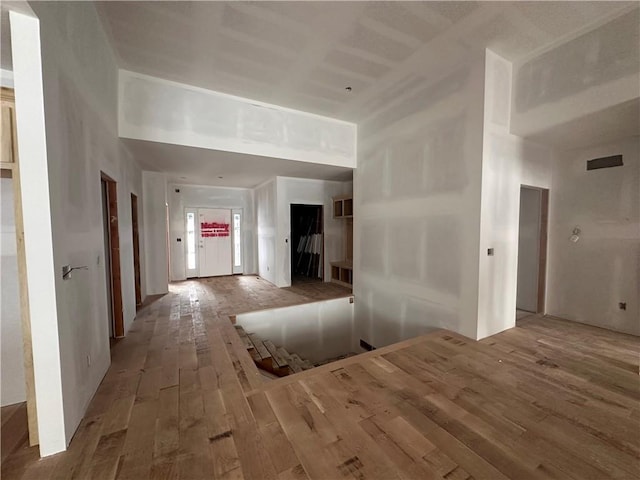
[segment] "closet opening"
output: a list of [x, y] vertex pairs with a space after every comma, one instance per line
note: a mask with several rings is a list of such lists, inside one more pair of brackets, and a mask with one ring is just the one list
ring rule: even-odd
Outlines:
[[291, 217], [291, 285], [312, 282], [323, 282], [324, 245], [323, 236], [323, 205], [292, 204], [290, 213]]

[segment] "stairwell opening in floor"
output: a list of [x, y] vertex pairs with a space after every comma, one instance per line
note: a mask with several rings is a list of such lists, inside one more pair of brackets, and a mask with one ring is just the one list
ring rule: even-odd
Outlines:
[[236, 330], [259, 369], [268, 373], [264, 376], [281, 377], [354, 355], [362, 350], [353, 342], [353, 331], [354, 309], [353, 297], [344, 297], [299, 305], [256, 311], [240, 314], [235, 317]]

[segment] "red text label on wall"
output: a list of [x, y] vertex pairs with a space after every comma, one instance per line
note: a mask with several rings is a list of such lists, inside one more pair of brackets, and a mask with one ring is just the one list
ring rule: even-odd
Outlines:
[[200, 230], [201, 230], [201, 238], [222, 237], [228, 237], [230, 234], [230, 225], [226, 223], [210, 222], [201, 222]]

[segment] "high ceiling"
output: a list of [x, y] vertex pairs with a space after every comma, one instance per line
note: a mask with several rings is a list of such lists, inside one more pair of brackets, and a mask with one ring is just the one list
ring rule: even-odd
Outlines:
[[393, 98], [397, 92], [412, 88], [487, 46], [509, 60], [516, 61], [602, 19], [611, 18], [634, 2], [242, 2], [98, 2], [98, 10], [114, 48], [121, 68], [274, 104], [352, 121], [364, 121], [383, 102]]

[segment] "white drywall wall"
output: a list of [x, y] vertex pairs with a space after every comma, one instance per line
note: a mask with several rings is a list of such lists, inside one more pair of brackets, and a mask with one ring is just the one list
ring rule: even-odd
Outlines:
[[168, 273], [167, 228], [167, 182], [165, 174], [154, 172], [142, 171], [143, 206], [145, 225], [144, 229], [145, 259], [146, 294], [151, 295], [168, 293]]
[[[257, 236], [254, 224], [254, 195], [252, 189], [170, 184], [168, 188], [168, 197], [170, 220], [171, 270], [171, 281], [185, 280], [186, 276], [185, 262], [186, 254], [185, 208], [211, 208], [234, 209], [242, 210], [242, 251], [243, 273], [248, 274], [257, 273], [257, 265], [255, 261]], [[180, 243], [176, 240], [180, 238]]]
[[640, 7], [631, 5], [622, 15], [578, 36], [573, 36], [547, 48], [544, 52], [522, 61], [514, 67], [513, 111], [511, 132], [518, 135], [527, 136], [553, 128], [592, 113], [639, 98], [640, 91]]
[[277, 177], [277, 211], [276, 284], [279, 288], [291, 286], [291, 216], [290, 209], [292, 204], [323, 205], [324, 254], [323, 271], [325, 281], [329, 281], [331, 276], [330, 267], [330, 261], [337, 261], [344, 260], [345, 219], [333, 219], [333, 206], [332, 197], [352, 192], [352, 183], [282, 177]]
[[36, 396], [39, 443], [40, 453], [43, 457], [66, 449], [65, 420], [59, 330], [55, 280], [50, 197], [50, 185], [47, 147], [46, 142], [43, 88], [43, 72], [40, 30], [41, 25], [37, 18], [11, 11], [10, 20], [14, 74], [18, 144], [21, 167], [29, 175], [23, 175], [21, 184], [22, 208], [25, 236], [25, 249], [28, 285], [29, 292], [38, 292], [29, 296], [29, 303], [32, 338], [34, 377]]
[[8, 88], [14, 88], [13, 72], [11, 70], [1, 69], [0, 70], [0, 86]]
[[538, 287], [539, 253], [540, 249], [541, 191], [536, 189], [521, 188], [520, 199], [518, 242], [517, 292], [516, 303], [517, 309], [537, 313]]
[[356, 128], [355, 124], [272, 105], [127, 71], [121, 69], [119, 79], [119, 133], [122, 137], [271, 157], [352, 168], [356, 166]]
[[1, 208], [0, 217], [0, 309], [1, 365], [0, 406], [26, 401], [21, 315], [20, 310], [20, 295], [18, 279], [17, 260], [13, 181], [11, 178], [1, 178], [0, 183]]
[[[32, 6], [40, 19], [48, 167], [48, 191], [40, 184], [41, 193], [50, 197], [51, 211], [43, 208], [41, 214], [51, 221], [53, 242], [53, 261], [51, 279], [55, 279], [55, 308], [47, 307], [48, 322], [52, 317], [52, 309], [57, 312], [57, 332], [47, 334], [59, 347], [59, 366], [56, 373], [61, 375], [65, 441], [70, 441], [110, 363], [108, 325], [100, 180], [102, 170], [118, 183], [118, 215], [123, 307], [125, 330], [131, 325], [136, 313], [135, 303], [130, 194], [135, 193], [142, 199], [140, 170], [128, 154], [117, 135], [117, 71], [114, 56], [92, 4], [39, 3]], [[26, 242], [30, 237], [37, 237], [38, 249], [46, 253], [46, 245], [42, 243], [43, 225], [25, 225]], [[35, 299], [39, 309], [44, 288], [31, 287], [32, 278], [41, 276], [41, 265], [29, 268], [30, 292], [38, 292]], [[41, 414], [58, 419], [57, 413], [40, 410], [40, 397], [57, 394], [39, 386], [36, 378], [39, 423]], [[74, 272], [68, 280], [63, 280], [60, 273], [63, 265], [88, 266], [88, 270]], [[20, 80], [16, 63], [14, 67], [18, 119], [20, 115]], [[42, 352], [52, 347], [38, 346], [34, 340], [34, 363]], [[53, 450], [44, 448], [45, 454], [64, 449], [64, 442]], [[32, 175], [37, 168], [47, 171], [41, 166], [30, 168], [22, 169]], [[56, 363], [49, 361], [49, 370], [56, 369]], [[29, 198], [34, 192], [23, 192], [23, 197]], [[27, 156], [21, 149], [21, 161]], [[32, 325], [33, 333], [39, 329]]]
[[[550, 195], [549, 253], [547, 291], [547, 312], [553, 315], [640, 336], [640, 268], [638, 262], [640, 258], [640, 139], [636, 137], [604, 145], [557, 153], [554, 164], [552, 189]], [[625, 166], [586, 171], [586, 160], [622, 153]], [[573, 243], [568, 239], [577, 225], [582, 231], [579, 242]], [[626, 312], [618, 308], [618, 302], [627, 302]]]
[[257, 248], [258, 272], [259, 276], [275, 285], [276, 283], [276, 250], [277, 226], [276, 177], [257, 187], [255, 191], [256, 216], [257, 234]]
[[241, 326], [249, 333], [255, 333], [263, 340], [270, 340], [278, 347], [283, 347], [291, 354], [295, 353], [308, 360], [315, 363], [334, 358], [353, 351], [352, 344], [353, 305], [348, 297], [300, 305], [259, 311], [236, 315], [236, 323]]
[[477, 328], [478, 262], [484, 85], [484, 58], [479, 58], [442, 72], [441, 77], [424, 77], [411, 88], [400, 91], [359, 127], [358, 166], [354, 174], [354, 280], [356, 340], [361, 338], [377, 347], [422, 334], [436, 328], [446, 328], [475, 339]]
[[[482, 177], [481, 212], [479, 255], [478, 326], [476, 337], [483, 338], [515, 326], [515, 318], [517, 283], [519, 210], [521, 184], [548, 189], [551, 182], [551, 149], [525, 140], [509, 133], [510, 117], [511, 64], [488, 49], [485, 55], [485, 74]], [[488, 256], [488, 248], [494, 248], [494, 256]]]

